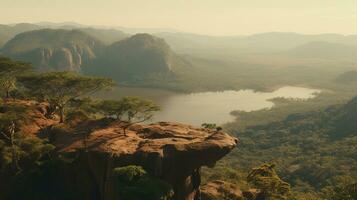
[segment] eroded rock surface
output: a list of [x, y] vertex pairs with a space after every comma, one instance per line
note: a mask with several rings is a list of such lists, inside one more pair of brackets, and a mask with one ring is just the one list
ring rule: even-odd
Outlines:
[[142, 166], [151, 174], [171, 184], [174, 190], [176, 200], [199, 200], [200, 196], [199, 187], [201, 182], [200, 177], [200, 168], [203, 166], [212, 166], [220, 159], [232, 150], [237, 144], [238, 140], [228, 134], [176, 123], [161, 122], [148, 125], [137, 125], [133, 126], [127, 130], [127, 136], [123, 135], [123, 130], [120, 124], [116, 123], [112, 123], [99, 128], [94, 128], [87, 134], [87, 138], [83, 139], [82, 134], [71, 133], [70, 135], [64, 133], [58, 134], [54, 137], [60, 152], [69, 153], [78, 151], [78, 149], [85, 149], [87, 155], [83, 162], [84, 165], [88, 166], [99, 190], [96, 194], [100, 195], [100, 199], [109, 200], [120, 199], [115, 192], [117, 189], [112, 182], [112, 172], [114, 168], [129, 165], [138, 165]]

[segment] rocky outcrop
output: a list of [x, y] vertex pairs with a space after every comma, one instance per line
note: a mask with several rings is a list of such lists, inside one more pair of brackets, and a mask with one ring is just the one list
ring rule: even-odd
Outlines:
[[[84, 72], [90, 74], [104, 76], [108, 76], [118, 81], [133, 82], [139, 82], [143, 80], [158, 79], [158, 78], [172, 80], [176, 77], [178, 73], [184, 69], [187, 70], [191, 70], [191, 64], [182, 57], [176, 54], [164, 40], [160, 38], [147, 34], [137, 34], [126, 39], [116, 42], [105, 48], [102, 54], [85, 68]], [[98, 66], [102, 66], [99, 69]]]
[[58, 117], [52, 113], [48, 104], [31, 101], [16, 100], [7, 103], [26, 106], [30, 116], [30, 120], [22, 125], [21, 129], [24, 134], [34, 135], [47, 139], [56, 146], [56, 151], [62, 156], [68, 157], [70, 164], [58, 164], [53, 169], [48, 188], [55, 188], [59, 191], [74, 192], [80, 194], [79, 199], [86, 200], [120, 200], [116, 178], [113, 173], [114, 168], [132, 165], [138, 165], [143, 167], [149, 174], [170, 184], [175, 192], [174, 200], [201, 200], [200, 186], [201, 182], [200, 170], [201, 166], [212, 166], [237, 146], [238, 140], [223, 132], [204, 129], [178, 123], [160, 122], [146, 125], [136, 124], [127, 129], [125, 135], [123, 129], [124, 124], [107, 119], [78, 121], [74, 118], [65, 124], [59, 124]]
[[223, 181], [213, 181], [201, 186], [201, 199], [204, 200], [255, 200], [257, 199], [259, 195], [259, 191], [255, 189], [251, 189], [247, 191], [242, 191], [237, 185]]
[[[238, 140], [225, 133], [198, 128], [183, 124], [163, 122], [146, 125], [135, 125], [127, 130], [127, 136], [123, 135], [123, 130], [120, 124], [116, 123], [111, 123], [107, 124], [103, 122], [96, 126], [85, 124], [78, 127], [77, 133], [52, 133], [52, 139], [57, 146], [59, 152], [70, 154], [81, 150], [85, 152], [80, 162], [79, 167], [84, 170], [89, 170], [85, 174], [90, 174], [95, 190], [96, 199], [109, 200], [120, 199], [115, 191], [117, 191], [113, 178], [113, 168], [131, 165], [139, 165], [144, 167], [150, 174], [163, 180], [171, 184], [175, 193], [174, 199], [179, 200], [200, 200], [200, 168], [203, 166], [212, 166], [220, 159], [232, 150], [237, 144]], [[86, 137], [82, 137], [81, 130], [87, 130], [91, 128], [91, 131], [85, 133]], [[84, 196], [82, 199], [92, 199]]]
[[2, 50], [3, 54], [12, 58], [32, 63], [35, 68], [42, 70], [78, 71], [87, 63], [94, 59], [102, 50], [105, 46], [100, 41], [84, 32], [77, 30], [61, 30], [44, 29], [21, 33], [5, 44]]
[[34, 62], [35, 63], [37, 62], [36, 66], [41, 70], [49, 70], [72, 71], [80, 71], [83, 64], [95, 58], [96, 56], [92, 49], [78, 45], [74, 44], [70, 44], [60, 48], [43, 48], [34, 50], [33, 54]]

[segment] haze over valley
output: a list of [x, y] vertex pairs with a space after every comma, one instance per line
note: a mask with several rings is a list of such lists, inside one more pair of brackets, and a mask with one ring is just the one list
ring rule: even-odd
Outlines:
[[0, 16], [0, 200], [179, 200], [357, 200], [357, 125], [357, 30], [353, 23], [357, 20], [356, 1], [324, 1], [242, 0], [153, 1], [133, 0], [75, 1], [3, 0]]

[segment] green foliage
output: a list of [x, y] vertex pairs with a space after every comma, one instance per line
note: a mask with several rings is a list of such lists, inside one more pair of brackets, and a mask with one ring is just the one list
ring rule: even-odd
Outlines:
[[[75, 166], [71, 163], [60, 157], [53, 157], [53, 158], [44, 160], [37, 165], [22, 171], [12, 178], [11, 183], [11, 189], [9, 192], [11, 195], [11, 200], [24, 200], [22, 199], [31, 200], [68, 200], [81, 199], [83, 194], [77, 187], [85, 187], [86, 182], [81, 181], [80, 186], [76, 183], [72, 185], [66, 185], [65, 183], [69, 184], [68, 179], [72, 178], [71, 170], [75, 169]], [[64, 170], [68, 173], [64, 175], [63, 172]], [[79, 173], [75, 174], [78, 175]]]
[[127, 167], [115, 168], [114, 171], [114, 175], [117, 177], [119, 190], [119, 196], [124, 200], [140, 200], [144, 199], [149, 200], [169, 200], [173, 196], [173, 192], [170, 186], [166, 183], [156, 178], [150, 176], [142, 167], [138, 166], [125, 166]]
[[82, 76], [75, 73], [69, 72], [50, 72], [44, 73], [31, 75], [22, 77], [18, 80], [36, 97], [48, 101], [51, 105], [58, 108], [58, 111], [61, 118], [61, 122], [64, 122], [65, 118], [65, 110], [70, 100], [78, 98], [82, 96], [89, 95], [101, 90], [112, 87], [114, 83], [111, 79]]
[[21, 105], [11, 104], [5, 104], [1, 106], [2, 113], [1, 111], [0, 116], [0, 139], [1, 143], [0, 148], [0, 167], [3, 172], [10, 171], [13, 173], [19, 172], [18, 171], [32, 166], [46, 154], [50, 152], [54, 147], [45, 141], [33, 136], [29, 136], [23, 135], [20, 131], [20, 126], [27, 121], [30, 120], [27, 112], [27, 107]]
[[353, 200], [357, 199], [357, 181], [351, 177], [349, 176], [340, 176], [333, 179], [331, 185], [326, 187], [322, 190], [323, 196], [328, 200]]
[[[223, 165], [226, 171], [230, 171], [235, 170], [244, 173], [250, 170], [252, 167], [261, 165], [262, 163], [271, 162], [277, 163], [277, 171], [281, 177], [291, 185], [292, 191], [293, 199], [309, 199], [313, 200], [324, 199], [322, 190], [326, 187], [333, 186], [340, 182], [333, 177], [344, 175], [357, 179], [356, 175], [357, 165], [355, 157], [357, 139], [355, 122], [356, 116], [356, 99], [350, 101], [346, 104], [347, 98], [352, 94], [342, 92], [338, 95], [324, 92], [316, 98], [305, 101], [300, 101], [285, 99], [274, 99], [276, 106], [269, 110], [265, 110], [242, 113], [235, 112], [237, 118], [236, 122], [225, 125], [225, 130], [238, 137], [240, 141], [238, 148], [234, 149], [230, 154], [221, 160], [215, 168], [203, 171], [204, 176], [213, 177], [219, 176], [221, 180], [228, 180], [233, 183], [232, 178], [228, 173], [225, 174], [221, 172]], [[332, 103], [341, 105], [330, 106], [326, 106]], [[237, 181], [240, 186], [245, 184]]]
[[204, 123], [200, 126], [203, 128], [212, 130], [221, 131], [222, 129], [222, 127], [220, 127], [213, 123]]
[[154, 112], [159, 111], [160, 108], [153, 102], [149, 100], [141, 99], [137, 97], [125, 97], [118, 101], [112, 100], [105, 100], [101, 102], [97, 105], [97, 109], [105, 115], [105, 116], [110, 117], [115, 116], [116, 120], [124, 122], [124, 134], [126, 134], [125, 130], [134, 124], [144, 122], [150, 120], [154, 116]]
[[250, 173], [249, 173], [247, 177], [247, 181], [255, 187], [260, 190], [260, 191], [266, 200], [285, 199], [287, 199], [290, 193], [290, 185], [287, 183], [281, 180], [277, 174], [274, 169], [275, 165], [273, 164], [263, 164], [262, 166], [252, 169]]
[[[46, 155], [54, 149], [54, 146], [50, 144], [45, 140], [42, 140], [36, 137], [32, 136], [26, 136], [20, 133], [16, 133], [13, 138], [13, 145], [3, 145], [0, 149], [1, 163], [0, 168], [4, 171], [9, 170], [13, 162], [17, 162], [18, 168], [17, 170], [21, 170], [32, 167], [39, 163], [37, 163], [42, 157]], [[16, 155], [12, 154], [15, 150]]]
[[16, 90], [17, 82], [17, 77], [30, 70], [31, 70], [31, 65], [27, 63], [20, 62], [11, 60], [11, 59], [3, 57], [0, 57], [0, 90], [2, 90], [2, 92], [5, 92], [5, 97], [8, 98], [10, 97], [10, 93], [15, 90]]

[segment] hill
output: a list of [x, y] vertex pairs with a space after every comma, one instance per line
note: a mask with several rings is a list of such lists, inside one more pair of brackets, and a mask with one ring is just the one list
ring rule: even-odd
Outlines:
[[318, 41], [314, 42], [311, 42], [297, 47], [290, 50], [286, 52], [287, 55], [300, 58], [308, 58], [329, 59], [352, 59], [356, 60], [357, 50], [357, 46], [351, 46], [342, 44], [326, 42]]
[[156, 79], [174, 79], [177, 74], [181, 70], [190, 66], [190, 63], [185, 60], [172, 51], [170, 47], [163, 39], [146, 34], [138, 34], [131, 37], [113, 44], [106, 48], [101, 56], [94, 60], [85, 71], [86, 73], [104, 76], [108, 76], [122, 82], [138, 82]]
[[348, 71], [344, 73], [339, 75], [335, 80], [335, 82], [342, 84], [353, 84], [357, 83], [357, 71], [353, 70], [352, 71]]
[[91, 36], [96, 38], [107, 45], [109, 45], [115, 42], [121, 41], [122, 40], [130, 36], [130, 35], [127, 34], [119, 30], [111, 29], [105, 29], [87, 28], [81, 28], [77, 30], [79, 30], [86, 33]]
[[180, 32], [176, 33], [172, 32], [166, 32], [164, 33], [156, 33], [155, 35], [163, 38], [177, 51], [181, 53], [198, 53], [203, 54], [207, 52], [210, 53], [213, 51], [216, 53], [220, 53], [224, 49], [232, 50], [224, 53], [234, 54], [241, 53], [261, 53], [287, 51], [305, 44], [318, 41], [348, 45], [357, 45], [357, 35], [346, 35], [348, 36], [337, 34], [324, 34], [312, 35], [284, 32], [279, 32], [261, 33], [252, 35], [232, 36], [214, 36], [200, 35]]
[[66, 70], [77, 71], [81, 70], [82, 65], [95, 58], [105, 45], [97, 39], [81, 31], [76, 30], [52, 29], [43, 29], [41, 30], [32, 31], [19, 34], [5, 44], [2, 50], [2, 53], [7, 56], [32, 63], [36, 67], [43, 70]]
[[23, 32], [35, 30], [40, 29], [40, 26], [38, 26], [33, 24], [23, 23], [19, 23], [21, 24], [11, 25], [0, 25], [0, 48], [9, 40], [13, 38], [16, 35]]

